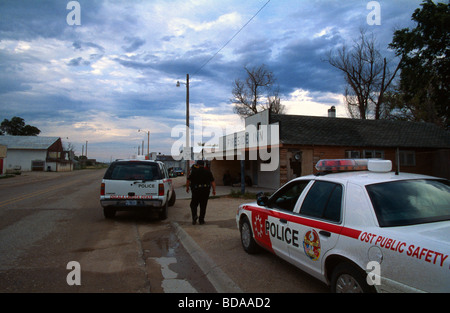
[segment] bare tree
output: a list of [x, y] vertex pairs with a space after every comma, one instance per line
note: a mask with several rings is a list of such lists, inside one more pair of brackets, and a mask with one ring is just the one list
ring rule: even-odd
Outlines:
[[342, 71], [348, 84], [345, 91], [345, 98], [348, 110], [352, 118], [367, 119], [372, 113], [375, 119], [380, 119], [384, 114], [384, 95], [397, 73], [399, 69], [400, 62], [391, 74], [386, 58], [383, 58], [376, 46], [374, 36], [366, 37], [365, 31], [361, 30], [359, 39], [350, 50], [346, 45], [334, 52], [331, 51], [328, 55], [327, 61], [334, 67]]
[[[236, 79], [234, 83], [234, 87], [232, 91], [233, 97], [231, 100], [234, 105], [234, 112], [243, 118], [253, 115], [261, 111], [268, 109], [275, 113], [284, 113], [284, 107], [281, 103], [279, 96], [279, 88], [274, 86], [276, 80], [274, 77], [272, 72], [266, 69], [265, 65], [260, 65], [262, 66], [250, 68], [244, 67], [247, 73], [247, 77], [244, 82], [240, 79]], [[266, 95], [266, 101], [261, 100]]]

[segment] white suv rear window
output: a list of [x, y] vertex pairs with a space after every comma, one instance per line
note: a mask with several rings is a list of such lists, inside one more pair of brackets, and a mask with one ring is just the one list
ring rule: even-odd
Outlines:
[[105, 174], [104, 179], [115, 180], [141, 180], [148, 181], [159, 180], [163, 178], [161, 172], [157, 163], [144, 162], [134, 161], [129, 162], [116, 162], [110, 166]]

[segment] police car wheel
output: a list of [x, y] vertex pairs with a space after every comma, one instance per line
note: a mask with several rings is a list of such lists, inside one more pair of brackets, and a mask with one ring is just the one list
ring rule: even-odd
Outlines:
[[365, 274], [354, 266], [345, 262], [338, 265], [334, 270], [332, 275], [331, 284], [331, 291], [334, 293], [371, 293], [375, 292], [375, 289], [367, 284]]
[[[160, 220], [164, 220], [167, 219], [168, 215], [168, 201], [166, 200], [165, 206], [161, 207], [161, 209], [159, 213], [159, 218]], [[168, 200], [168, 197], [167, 198]]]
[[241, 241], [243, 248], [247, 253], [252, 254], [256, 253], [259, 251], [259, 247], [255, 241], [253, 237], [253, 235], [250, 224], [247, 218], [244, 217], [240, 224]]
[[176, 200], [176, 197], [175, 190], [173, 190], [172, 195], [172, 197], [170, 199], [168, 204], [170, 207], [174, 205]]
[[111, 208], [103, 208], [104, 217], [107, 218], [114, 218], [116, 214], [116, 210]]

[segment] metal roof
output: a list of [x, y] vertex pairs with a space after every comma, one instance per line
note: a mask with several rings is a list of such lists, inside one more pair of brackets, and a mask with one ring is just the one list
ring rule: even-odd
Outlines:
[[34, 150], [46, 150], [58, 140], [61, 138], [59, 137], [51, 137], [29, 136], [12, 136], [7, 135], [3, 136], [0, 136], [0, 145], [6, 145], [8, 149], [13, 149]]

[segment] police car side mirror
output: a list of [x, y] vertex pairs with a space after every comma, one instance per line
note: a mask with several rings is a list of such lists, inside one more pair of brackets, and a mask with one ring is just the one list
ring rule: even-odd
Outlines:
[[260, 206], [266, 206], [268, 202], [268, 198], [265, 196], [257, 199], [257, 204]]
[[269, 201], [268, 202], [268, 197], [263, 194], [265, 193], [261, 192], [256, 195], [257, 200], [257, 204], [260, 206], [267, 206]]

